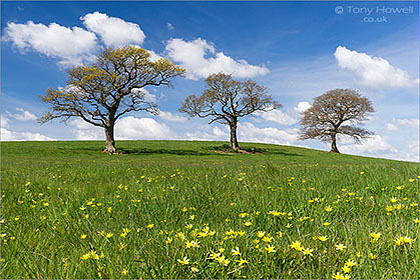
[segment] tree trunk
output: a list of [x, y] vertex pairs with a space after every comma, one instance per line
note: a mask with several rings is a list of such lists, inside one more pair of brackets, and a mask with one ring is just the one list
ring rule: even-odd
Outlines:
[[115, 147], [114, 134], [114, 125], [110, 125], [110, 126], [105, 127], [106, 145], [106, 147], [104, 151], [105, 152], [112, 154], [118, 153]]
[[336, 153], [340, 153], [337, 147], [336, 139], [336, 135], [334, 134], [332, 135], [331, 136], [331, 150], [330, 152]]
[[237, 138], [237, 122], [235, 121], [230, 124], [230, 146], [233, 150], [238, 151], [239, 149]]

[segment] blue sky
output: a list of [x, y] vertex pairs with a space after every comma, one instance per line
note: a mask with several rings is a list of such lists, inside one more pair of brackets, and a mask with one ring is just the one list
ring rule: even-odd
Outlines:
[[38, 98], [47, 88], [65, 86], [66, 70], [79, 63], [87, 63], [106, 46], [139, 45], [159, 56], [166, 57], [188, 69], [186, 78], [174, 80], [174, 88], [147, 89], [159, 101], [161, 113], [158, 117], [137, 112], [122, 119], [116, 129], [116, 139], [183, 139], [228, 140], [228, 129], [219, 125], [207, 125], [208, 120], [188, 118], [176, 112], [187, 95], [202, 93], [204, 76], [214, 72], [225, 71], [242, 80], [250, 78], [269, 88], [276, 100], [284, 105], [283, 109], [265, 114], [258, 114], [242, 119], [239, 129], [239, 140], [302, 146], [328, 150], [329, 145], [315, 141], [297, 141], [300, 111], [310, 106], [314, 97], [334, 88], [350, 88], [358, 90], [372, 101], [376, 112], [364, 126], [375, 132], [375, 136], [358, 146], [345, 139], [339, 140], [339, 148], [343, 153], [416, 161], [419, 157], [419, 2], [160, 2], [2, 2], [1, 29], [1, 90], [2, 140], [33, 140], [104, 139], [103, 132], [76, 119], [72, 120], [66, 125], [57, 121], [40, 126], [35, 119], [48, 109]]

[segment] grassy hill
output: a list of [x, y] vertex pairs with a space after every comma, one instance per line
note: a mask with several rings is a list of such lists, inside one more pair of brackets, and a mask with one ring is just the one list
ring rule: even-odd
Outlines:
[[222, 148], [223, 142], [161, 141], [117, 141], [117, 148], [125, 154], [111, 155], [102, 153], [103, 141], [62, 141], [56, 142], [9, 142], [1, 144], [2, 203], [1, 222], [1, 278], [307, 278], [419, 278], [419, 165], [415, 163], [352, 156], [287, 146], [245, 143], [240, 147], [257, 150], [256, 154], [231, 154], [213, 152]]

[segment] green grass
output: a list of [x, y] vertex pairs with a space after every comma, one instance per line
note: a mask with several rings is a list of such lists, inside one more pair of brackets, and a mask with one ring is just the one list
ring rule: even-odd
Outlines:
[[[419, 262], [419, 187], [419, 164], [335, 154], [296, 147], [243, 143], [242, 148], [255, 148], [263, 154], [220, 154], [213, 151], [223, 146], [220, 142], [155, 141], [118, 141], [117, 146], [125, 155], [108, 155], [101, 152], [104, 143], [92, 141], [76, 142], [9, 142], [1, 144], [1, 278], [250, 278], [330, 278], [342, 269], [347, 260], [353, 259], [357, 264], [350, 269], [349, 277], [365, 279], [393, 278], [420, 279]], [[302, 247], [314, 250], [308, 255], [289, 246], [293, 241], [300, 241]], [[403, 235], [414, 240], [398, 245], [394, 241]], [[187, 241], [199, 242], [199, 247], [186, 248]], [[379, 239], [374, 243], [370, 233], [381, 233]], [[336, 245], [343, 243], [347, 248], [338, 251]], [[190, 261], [187, 265], [179, 263], [184, 257]], [[234, 248], [239, 248], [241, 255], [232, 254]], [[260, 231], [272, 241], [257, 236]], [[320, 241], [317, 236], [327, 236], [327, 241]], [[268, 245], [273, 246], [275, 252], [268, 253]], [[239, 259], [247, 260], [247, 264], [240, 265]], [[212, 252], [220, 253], [218, 257], [212, 258]]]

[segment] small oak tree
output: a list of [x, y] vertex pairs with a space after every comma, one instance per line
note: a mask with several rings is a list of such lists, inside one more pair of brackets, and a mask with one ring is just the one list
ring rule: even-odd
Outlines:
[[185, 71], [166, 59], [151, 60], [150, 55], [145, 49], [131, 46], [117, 49], [105, 49], [98, 57], [95, 64], [78, 66], [68, 71], [67, 87], [55, 89], [51, 88], [47, 90], [45, 95], [41, 96], [42, 101], [50, 105], [50, 110], [42, 115], [39, 121], [43, 123], [58, 118], [65, 122], [72, 117], [79, 117], [87, 123], [104, 128], [106, 139], [106, 147], [104, 151], [110, 153], [116, 153], [114, 137], [114, 127], [117, 120], [126, 113], [143, 110], [154, 114], [158, 114], [157, 105], [144, 88], [150, 86], [171, 85], [171, 79], [182, 75]]
[[358, 91], [349, 89], [333, 89], [315, 98], [312, 106], [304, 112], [300, 124], [303, 126], [300, 131], [300, 140], [313, 139], [318, 139], [325, 142], [331, 142], [331, 152], [339, 153], [337, 146], [337, 138], [339, 134], [350, 136], [357, 143], [373, 134], [372, 132], [355, 125], [363, 123], [371, 113], [375, 111], [370, 101], [365, 97], [361, 96]]
[[277, 103], [268, 93], [268, 88], [258, 85], [255, 81], [249, 80], [243, 82], [232, 79], [231, 75], [219, 73], [210, 75], [205, 79], [205, 89], [201, 96], [190, 95], [185, 100], [179, 111], [187, 114], [191, 117], [197, 116], [201, 118], [211, 117], [209, 124], [214, 122], [229, 125], [230, 131], [230, 147], [237, 152], [239, 149], [237, 137], [237, 131], [238, 119], [258, 111], [269, 111], [281, 107], [281, 104]]

